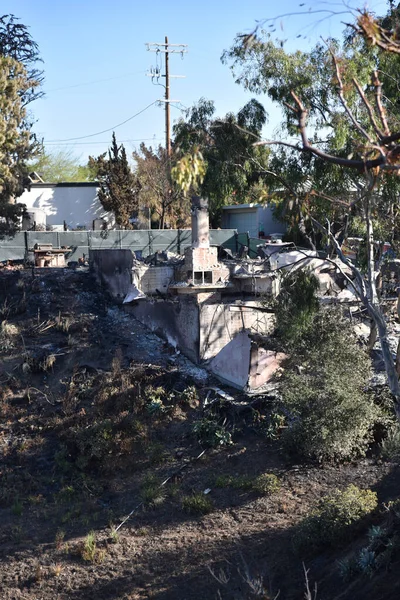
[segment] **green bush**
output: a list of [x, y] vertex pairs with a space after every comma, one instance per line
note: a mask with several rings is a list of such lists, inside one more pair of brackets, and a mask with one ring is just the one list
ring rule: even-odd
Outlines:
[[260, 475], [254, 480], [253, 485], [253, 489], [259, 493], [266, 495], [270, 495], [279, 491], [280, 487], [280, 483], [278, 478], [276, 475], [269, 473], [265, 473]]
[[381, 446], [381, 453], [382, 457], [388, 460], [392, 460], [400, 458], [400, 427], [396, 423], [388, 432], [387, 437], [382, 441]]
[[300, 343], [305, 333], [310, 328], [314, 315], [319, 311], [319, 302], [316, 294], [319, 288], [319, 281], [313, 273], [306, 269], [300, 269], [294, 272], [285, 273], [281, 277], [281, 285], [279, 295], [275, 304], [276, 326], [276, 332], [287, 347], [294, 347]]
[[207, 496], [202, 493], [193, 493], [192, 495], [183, 497], [181, 503], [182, 501], [182, 507], [184, 511], [190, 514], [207, 514], [213, 510], [213, 503]]
[[214, 447], [232, 444], [232, 438], [230, 432], [227, 431], [225, 427], [213, 419], [205, 417], [196, 422], [193, 426], [193, 431], [201, 444], [210, 447]]
[[363, 349], [358, 346], [346, 320], [342, 316], [340, 312], [334, 309], [325, 309], [315, 314], [310, 328], [304, 336], [301, 347], [293, 353], [281, 380], [282, 400], [281, 410], [286, 416], [286, 427], [283, 431], [282, 438], [287, 450], [291, 453], [320, 461], [329, 460], [342, 460], [364, 455], [373, 438], [373, 426], [383, 418], [383, 410], [374, 403], [373, 396], [365, 391], [370, 373], [370, 361]]
[[245, 491], [254, 491], [260, 494], [270, 495], [280, 490], [280, 483], [278, 478], [275, 474], [265, 473], [254, 478], [254, 477], [236, 475], [220, 475], [215, 478], [215, 486], [222, 488], [229, 487]]
[[378, 504], [376, 493], [369, 490], [362, 490], [353, 485], [349, 485], [344, 491], [338, 490], [321, 499], [316, 509], [302, 521], [293, 539], [294, 546], [299, 552], [314, 551], [327, 546], [333, 546], [349, 539], [355, 527], [361, 519], [376, 509]]

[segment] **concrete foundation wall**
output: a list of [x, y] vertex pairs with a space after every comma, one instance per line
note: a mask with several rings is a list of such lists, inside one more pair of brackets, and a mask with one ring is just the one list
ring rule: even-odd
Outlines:
[[249, 375], [249, 371], [251, 344], [250, 336], [245, 332], [241, 332], [234, 337], [210, 362], [210, 370], [221, 380], [241, 390], [247, 387]]
[[244, 305], [222, 304], [202, 304], [200, 308], [200, 347], [199, 352], [201, 360], [207, 360], [212, 358], [218, 354], [222, 348], [226, 346], [237, 334], [244, 330], [250, 331], [253, 333], [268, 334], [273, 330], [274, 324], [274, 316], [270, 313], [257, 309], [257, 305], [253, 302], [248, 306]]
[[131, 250], [96, 250], [90, 249], [89, 254], [89, 263], [91, 268], [95, 274], [99, 283], [105, 286], [113, 298], [119, 302], [122, 302], [128, 291], [131, 284], [133, 259]]
[[249, 374], [248, 381], [248, 388], [251, 390], [256, 390], [270, 380], [271, 378], [280, 367], [281, 363], [288, 356], [283, 353], [265, 349], [253, 341], [251, 345]]
[[167, 293], [169, 284], [170, 284], [174, 277], [174, 267], [169, 265], [159, 266], [140, 265], [134, 267], [132, 274], [133, 282], [139, 290], [148, 295], [152, 295], [157, 293], [157, 290], [163, 293]]
[[199, 363], [199, 307], [193, 299], [187, 298], [174, 301], [170, 300], [156, 300], [152, 301], [148, 300], [140, 301], [136, 304], [126, 305], [125, 309], [132, 314], [141, 322], [174, 346], [179, 348], [187, 357], [196, 363]]

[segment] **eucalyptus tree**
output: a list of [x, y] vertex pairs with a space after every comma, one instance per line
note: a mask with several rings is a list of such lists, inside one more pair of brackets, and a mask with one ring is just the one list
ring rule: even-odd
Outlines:
[[[398, 377], [387, 337], [387, 328], [377, 291], [377, 277], [373, 231], [374, 217], [386, 210], [389, 199], [398, 212], [398, 175], [400, 171], [400, 119], [397, 89], [400, 47], [396, 38], [397, 27], [387, 31], [382, 22], [361, 11], [356, 23], [347, 30], [341, 44], [334, 40], [319, 44], [309, 52], [287, 52], [282, 44], [274, 42], [263, 30], [237, 37], [232, 48], [224, 53], [223, 60], [231, 65], [236, 81], [252, 92], [265, 93], [281, 107], [283, 115], [281, 127], [284, 137], [262, 143], [269, 147], [280, 148], [280, 152], [275, 154], [275, 168], [279, 177], [283, 178], [290, 173], [303, 183], [307, 180], [307, 190], [300, 193], [288, 183], [288, 189], [292, 188], [292, 201], [297, 205], [299, 217], [306, 214], [309, 225], [322, 232], [334, 247], [339, 257], [354, 273], [357, 292], [378, 331], [390, 388], [395, 400], [396, 415], [400, 421], [400, 389]], [[340, 245], [332, 230], [332, 210], [347, 222], [355, 213], [361, 215], [365, 222], [368, 259], [367, 273], [363, 273], [343, 255]], [[316, 213], [315, 208], [309, 201], [311, 197], [326, 200], [331, 207]], [[390, 11], [388, 18], [394, 22], [394, 13]], [[297, 156], [299, 160], [298, 168], [292, 161]]]
[[[268, 165], [268, 159], [270, 152], [267, 148], [254, 146], [254, 142], [260, 141], [262, 129], [267, 119], [265, 108], [256, 100], [250, 100], [237, 114], [229, 113], [222, 119], [215, 117], [215, 107], [213, 102], [203, 98], [186, 112], [185, 118], [180, 120], [174, 127], [174, 152], [177, 161], [180, 157], [201, 154], [205, 168], [204, 176], [197, 192], [208, 197], [209, 201], [211, 221], [215, 226], [219, 222], [222, 206], [229, 203], [238, 203], [257, 198], [255, 191]], [[262, 197], [262, 190], [259, 190], [258, 199]]]

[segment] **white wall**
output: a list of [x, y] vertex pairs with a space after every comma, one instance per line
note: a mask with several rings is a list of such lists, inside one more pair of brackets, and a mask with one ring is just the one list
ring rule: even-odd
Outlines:
[[62, 225], [65, 220], [69, 229], [73, 229], [83, 225], [88, 229], [92, 229], [93, 220], [97, 218], [103, 218], [108, 221], [110, 227], [115, 227], [115, 219], [113, 213], [106, 212], [101, 205], [97, 197], [97, 192], [98, 188], [96, 185], [62, 184], [32, 184], [30, 191], [26, 190], [18, 199], [17, 201], [24, 204], [29, 208], [39, 208], [45, 211], [47, 217], [45, 222], [50, 226]]
[[265, 234], [282, 233], [286, 232], [286, 225], [274, 218], [272, 208], [267, 205], [263, 206], [256, 205], [245, 205], [232, 208], [228, 207], [224, 207], [222, 213], [222, 228], [232, 228], [237, 229], [239, 233], [249, 232], [250, 237], [258, 237], [259, 231], [264, 231]]

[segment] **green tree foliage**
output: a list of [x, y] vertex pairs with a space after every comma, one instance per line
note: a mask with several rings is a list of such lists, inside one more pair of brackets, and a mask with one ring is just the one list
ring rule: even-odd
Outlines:
[[27, 90], [34, 86], [34, 82], [28, 80], [26, 72], [22, 64], [11, 58], [0, 55], [0, 226], [2, 231], [11, 232], [17, 227], [19, 218], [23, 211], [23, 205], [15, 203], [15, 199], [22, 194], [27, 171], [26, 162], [35, 151], [35, 141], [30, 131], [30, 124], [27, 118], [26, 110], [23, 104], [23, 96]]
[[4, 232], [10, 233], [17, 228], [19, 218], [23, 211], [23, 205], [15, 203], [15, 199], [22, 194], [27, 173], [27, 161], [34, 155], [36, 148], [35, 139], [31, 132], [32, 121], [26, 109], [26, 105], [34, 99], [41, 95], [40, 86], [42, 79], [42, 72], [35, 68], [36, 63], [40, 60], [37, 45], [32, 39], [26, 27], [18, 22], [13, 15], [2, 15], [0, 19], [0, 229]]
[[193, 156], [196, 152], [200, 152], [207, 168], [198, 192], [209, 199], [211, 222], [216, 226], [220, 217], [221, 209], [224, 204], [243, 202], [248, 198], [252, 188], [259, 182], [268, 163], [269, 150], [263, 147], [254, 146], [254, 142], [260, 140], [262, 128], [266, 121], [266, 112], [260, 103], [253, 99], [242, 108], [237, 115], [227, 114], [223, 119], [215, 118], [215, 108], [213, 102], [203, 99], [187, 111], [185, 119], [181, 119], [174, 127], [174, 147], [177, 159], [186, 155]]
[[180, 189], [171, 178], [171, 160], [168, 156], [166, 150], [160, 146], [156, 149], [149, 147], [142, 143], [139, 150], [132, 153], [136, 164], [135, 174], [140, 184], [140, 203], [142, 208], [146, 207], [150, 209], [153, 221], [157, 221], [160, 228], [164, 228], [167, 223], [171, 227], [186, 227], [190, 213], [189, 202]]
[[26, 79], [33, 84], [20, 92], [23, 106], [42, 96], [43, 93], [40, 87], [44, 79], [43, 71], [36, 66], [41, 62], [38, 46], [29, 34], [28, 27], [18, 22], [20, 20], [11, 14], [0, 16], [0, 55], [12, 58], [22, 64], [26, 70]]
[[96, 174], [96, 180], [99, 180], [100, 188], [98, 194], [99, 200], [106, 211], [110, 211], [114, 213], [118, 226], [125, 229], [132, 229], [132, 225], [130, 221], [131, 217], [137, 217], [139, 206], [139, 194], [141, 186], [137, 178], [132, 172], [127, 160], [126, 152], [123, 145], [118, 145], [116, 140], [115, 133], [113, 133], [111, 146], [108, 152], [108, 158], [106, 152], [96, 158], [89, 157], [88, 166], [91, 172]]
[[28, 166], [29, 170], [38, 173], [42, 179], [46, 182], [56, 183], [61, 182], [76, 182], [93, 181], [95, 178], [95, 173], [91, 171], [88, 165], [80, 165], [79, 160], [70, 150], [59, 150], [48, 152], [42, 147], [38, 156]]
[[316, 293], [319, 288], [319, 282], [317, 278], [313, 273], [306, 269], [300, 269], [294, 272], [283, 273], [281, 280], [280, 292], [275, 305], [275, 312], [277, 325], [276, 332], [279, 337], [288, 349], [295, 348], [301, 343], [303, 335], [308, 331], [319, 308], [319, 301]]
[[[290, 148], [291, 136], [298, 135], [298, 119], [293, 107], [293, 93], [299, 98], [307, 110], [308, 131], [311, 144], [328, 153], [345, 158], [371, 158], [378, 155], [374, 145], [367, 143], [361, 128], [368, 134], [375, 134], [369, 110], [363, 96], [371, 106], [375, 106], [375, 89], [371, 84], [371, 74], [377, 70], [385, 93], [383, 101], [389, 128], [398, 122], [399, 112], [397, 81], [400, 56], [378, 51], [351, 29], [346, 29], [340, 43], [335, 40], [319, 43], [309, 52], [287, 51], [283, 42], [272, 38], [267, 32], [260, 30], [251, 36], [237, 36], [231, 49], [223, 53], [222, 60], [231, 67], [236, 82], [253, 93], [267, 94], [271, 100], [279, 105], [284, 115], [281, 140], [290, 144], [275, 147], [269, 168], [285, 180], [286, 198], [277, 197], [278, 212], [296, 233], [305, 220], [309, 236], [314, 234], [312, 222], [306, 218], [310, 215], [319, 220], [342, 221], [345, 215], [363, 215], [362, 205], [349, 206], [365, 186], [363, 172], [330, 163], [306, 151], [294, 142]], [[398, 178], [382, 177], [374, 188], [382, 201], [374, 208], [379, 218], [397, 220], [400, 183]], [[340, 87], [348, 109], [356, 116], [360, 128], [355, 126], [342, 102]], [[282, 188], [282, 178], [270, 181], [270, 190]], [[356, 78], [359, 89], [354, 84]]]

